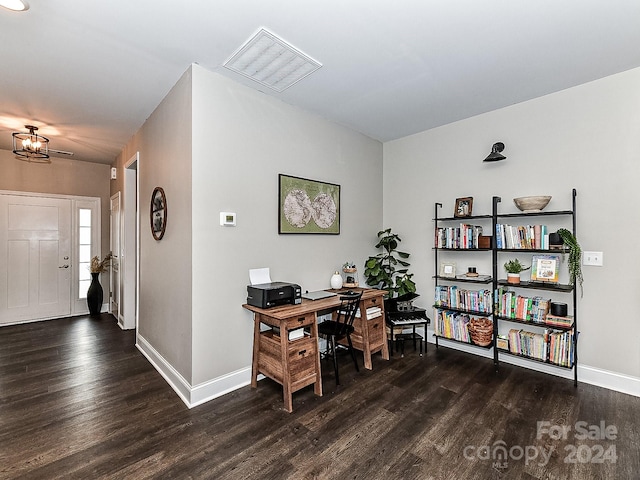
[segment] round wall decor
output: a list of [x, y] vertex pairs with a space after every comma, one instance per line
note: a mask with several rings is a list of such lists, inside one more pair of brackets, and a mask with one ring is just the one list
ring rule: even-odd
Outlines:
[[155, 240], [161, 240], [165, 232], [167, 220], [167, 204], [164, 190], [160, 187], [156, 187], [153, 192], [151, 197], [150, 212], [150, 222], [152, 234]]

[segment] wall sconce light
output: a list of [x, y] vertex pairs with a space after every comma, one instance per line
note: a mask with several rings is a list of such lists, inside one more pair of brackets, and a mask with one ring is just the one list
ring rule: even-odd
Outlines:
[[503, 142], [498, 142], [493, 144], [491, 152], [484, 160], [484, 162], [491, 162], [498, 161], [506, 159], [506, 157], [500, 153], [504, 150], [505, 146]]

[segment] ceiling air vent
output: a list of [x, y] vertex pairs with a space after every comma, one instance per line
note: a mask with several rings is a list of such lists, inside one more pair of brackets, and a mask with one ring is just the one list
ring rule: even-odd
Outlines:
[[267, 30], [262, 28], [233, 54], [222, 66], [229, 69], [278, 92], [282, 92], [321, 67], [321, 64]]

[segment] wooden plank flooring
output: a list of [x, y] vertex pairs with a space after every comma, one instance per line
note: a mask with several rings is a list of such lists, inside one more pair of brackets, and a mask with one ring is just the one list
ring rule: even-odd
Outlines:
[[[427, 355], [421, 358], [409, 347], [403, 359], [396, 354], [388, 363], [375, 354], [372, 371], [355, 372], [348, 355], [341, 360], [341, 386], [336, 389], [330, 364], [323, 362], [324, 397], [315, 397], [311, 386], [293, 395], [294, 413], [284, 413], [281, 387], [268, 379], [261, 381], [257, 389], [246, 387], [189, 410], [134, 346], [134, 332], [120, 330], [112, 316], [104, 315], [99, 319], [79, 317], [0, 328], [0, 479], [108, 478], [245, 479], [631, 479], [640, 477], [640, 399], [583, 383], [574, 389], [572, 381], [505, 364], [496, 375], [490, 360], [431, 345]], [[578, 439], [576, 422], [599, 426], [602, 421], [618, 430], [615, 439]], [[537, 434], [537, 422], [547, 422], [553, 433], [562, 426], [570, 427], [565, 439]], [[542, 458], [542, 451], [552, 452], [548, 461]], [[526, 452], [535, 459], [519, 457]]]

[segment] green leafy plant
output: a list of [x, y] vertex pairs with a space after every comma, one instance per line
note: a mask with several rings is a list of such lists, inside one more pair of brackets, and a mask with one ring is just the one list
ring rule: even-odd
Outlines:
[[580, 285], [581, 293], [582, 296], [583, 278], [581, 269], [582, 251], [578, 241], [571, 231], [560, 227], [557, 232], [562, 239], [565, 246], [569, 249], [568, 258], [568, 264], [570, 283], [576, 285]]
[[392, 228], [388, 228], [377, 233], [379, 241], [375, 246], [383, 251], [374, 256], [370, 256], [365, 263], [365, 268], [364, 275], [367, 285], [387, 291], [389, 298], [415, 292], [416, 286], [412, 279], [413, 274], [408, 272], [408, 268], [410, 263], [405, 260], [411, 255], [408, 253], [396, 250], [401, 239], [397, 234], [391, 232]]
[[510, 260], [505, 263], [504, 267], [507, 272], [507, 273], [514, 274], [518, 274], [530, 268], [530, 266], [526, 267], [520, 263], [521, 262], [517, 259], [513, 259], [515, 260]]

